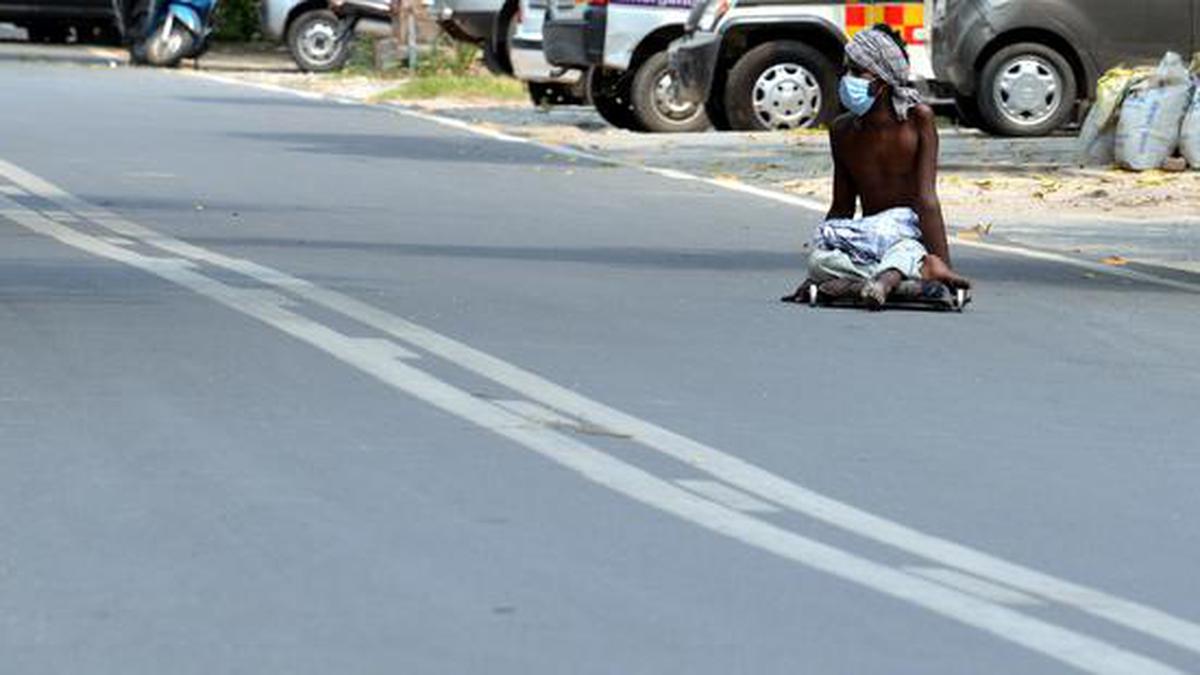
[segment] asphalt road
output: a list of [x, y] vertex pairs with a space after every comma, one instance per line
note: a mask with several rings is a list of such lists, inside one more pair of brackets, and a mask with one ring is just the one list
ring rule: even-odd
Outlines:
[[1200, 313], [1195, 293], [1023, 256], [956, 250], [956, 263], [980, 285], [967, 313], [816, 311], [775, 302], [801, 275], [800, 247], [816, 214], [750, 195], [588, 162], [378, 109], [310, 101], [174, 73], [0, 61], [0, 566], [0, 670], [6, 673], [938, 673], [1183, 672], [1200, 670], [1198, 435]]

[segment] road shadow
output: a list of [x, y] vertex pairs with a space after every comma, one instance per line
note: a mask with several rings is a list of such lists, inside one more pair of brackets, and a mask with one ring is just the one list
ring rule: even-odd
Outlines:
[[569, 159], [565, 156], [513, 143], [487, 142], [473, 136], [425, 136], [378, 134], [284, 133], [239, 133], [230, 134], [242, 139], [287, 145], [291, 151], [321, 155], [334, 155], [356, 157], [407, 159], [417, 161], [566, 166], [606, 166], [597, 162]]
[[176, 100], [189, 103], [220, 105], [235, 105], [265, 107], [316, 108], [350, 110], [348, 106], [335, 106], [326, 101], [289, 96], [178, 96]]
[[[188, 238], [200, 246], [360, 252], [390, 256], [471, 260], [514, 261], [532, 263], [573, 263], [614, 268], [725, 272], [777, 272], [783, 275], [780, 296], [804, 278], [807, 252], [802, 249], [792, 251], [688, 249], [684, 248], [487, 246], [446, 244], [417, 244], [358, 241], [250, 237], [246, 238]], [[1039, 288], [1067, 289], [1111, 293], [1189, 293], [1182, 289], [1095, 272], [1053, 261], [959, 249], [955, 251], [956, 268], [974, 282], [976, 294], [986, 293], [989, 286], [1020, 284], [1026, 287], [1025, 292], [1035, 293]]]
[[401, 257], [444, 258], [464, 260], [492, 260], [552, 263], [574, 263], [623, 268], [728, 271], [803, 271], [803, 258], [800, 253], [747, 250], [704, 250], [636, 247], [568, 247], [492, 246], [386, 243], [355, 241], [310, 240], [279, 238], [188, 238], [192, 242], [202, 246], [223, 247], [253, 247], [363, 252]]

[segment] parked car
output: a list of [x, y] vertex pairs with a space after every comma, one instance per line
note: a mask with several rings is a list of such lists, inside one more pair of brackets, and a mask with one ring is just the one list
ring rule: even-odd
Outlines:
[[324, 72], [338, 70], [344, 66], [350, 55], [353, 34], [366, 34], [386, 36], [391, 34], [388, 0], [340, 0], [341, 16], [333, 11], [330, 0], [262, 0], [260, 7], [260, 29], [266, 39], [286, 43], [294, 60], [301, 69], [310, 72]]
[[111, 42], [118, 41], [121, 33], [117, 23], [119, 19], [117, 0], [56, 0], [39, 2], [34, 0], [0, 0], [0, 22], [11, 23], [25, 29], [31, 42], [66, 42], [74, 35], [76, 40], [82, 42], [98, 40]]
[[517, 19], [514, 31], [508, 40], [509, 58], [514, 76], [527, 84], [532, 101], [537, 105], [581, 104], [586, 98], [584, 87], [585, 81], [580, 70], [564, 68], [552, 65], [547, 61], [543, 52], [543, 25], [547, 8], [547, 0], [520, 0], [516, 14]]
[[1037, 136], [1056, 130], [1076, 117], [1079, 103], [1094, 96], [1096, 81], [1108, 69], [1121, 63], [1128, 65], [1157, 62], [1167, 50], [1188, 54], [1200, 48], [1200, 0], [932, 0], [933, 67], [938, 78], [953, 88], [963, 116], [994, 133], [1017, 136]]
[[668, 66], [667, 48], [670, 42], [681, 35], [693, 0], [589, 0], [588, 4], [575, 5], [571, 0], [550, 0], [543, 32], [543, 51], [550, 64], [585, 72], [588, 98], [605, 120], [617, 127], [634, 130], [666, 132], [701, 131], [711, 125], [702, 104], [677, 100], [672, 74]]
[[717, 128], [751, 131], [811, 127], [830, 122], [840, 109], [837, 96], [838, 77], [842, 66], [844, 44], [853, 33], [882, 22], [897, 28], [906, 39], [916, 81], [928, 90], [932, 69], [925, 43], [924, 21], [925, 5], [921, 1], [869, 5], [795, 0], [701, 0], [687, 17], [684, 36], [671, 44], [670, 61], [678, 82], [677, 100], [702, 104]]

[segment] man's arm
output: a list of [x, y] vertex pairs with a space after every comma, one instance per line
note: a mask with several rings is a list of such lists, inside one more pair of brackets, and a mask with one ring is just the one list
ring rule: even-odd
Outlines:
[[858, 189], [846, 168], [841, 158], [841, 138], [844, 134], [846, 127], [846, 120], [838, 119], [832, 124], [829, 132], [831, 151], [834, 167], [832, 203], [826, 217], [827, 219], [838, 218], [853, 218], [856, 212]]
[[939, 141], [935, 121], [935, 115], [929, 106], [922, 104], [913, 109], [919, 133], [919, 143], [917, 163], [918, 179], [918, 193], [915, 208], [918, 215], [923, 242], [928, 250], [950, 265], [950, 258], [944, 221], [939, 199], [937, 195], [937, 166]]

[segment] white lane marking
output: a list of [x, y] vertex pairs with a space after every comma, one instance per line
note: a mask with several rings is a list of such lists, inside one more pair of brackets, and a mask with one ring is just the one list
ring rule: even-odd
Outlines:
[[1021, 592], [948, 568], [909, 566], [902, 569], [910, 573], [998, 604], [1017, 606], [1032, 606], [1045, 604], [1041, 600]]
[[748, 513], [776, 513], [782, 510], [777, 507], [743, 492], [718, 482], [710, 480], [686, 479], [677, 479], [675, 483], [699, 495], [733, 510]]
[[1149, 284], [1155, 284], [1193, 293], [1200, 293], [1200, 283], [1191, 282], [1157, 275], [1142, 271], [1076, 258], [1061, 254], [1009, 245], [978, 241], [956, 239], [954, 244], [993, 252], [1009, 254], [1081, 268], [1092, 272], [1110, 275]]
[[862, 537], [1075, 608], [1200, 654], [1200, 625], [1161, 610], [1059, 578], [903, 525], [818, 493], [729, 454], [593, 400], [524, 369], [356, 299], [247, 260], [228, 257], [154, 231], [84, 201], [6, 161], [0, 159], [0, 174], [26, 189], [104, 227], [170, 253], [228, 269], [273, 286], [358, 321], [593, 426], [630, 437], [634, 441], [690, 465], [730, 485]]
[[119, 246], [133, 246], [137, 244], [133, 240], [119, 236], [114, 235], [110, 236], [104, 236], [100, 238], [111, 244]]
[[367, 352], [384, 359], [405, 359], [412, 360], [420, 358], [415, 352], [389, 339], [381, 338], [350, 338], [360, 350]]
[[86, 252], [140, 269], [229, 307], [308, 344], [417, 399], [513, 441], [613, 491], [707, 529], [817, 570], [924, 608], [1045, 655], [1086, 672], [1101, 674], [1178, 675], [1181, 671], [1147, 657], [935, 583], [802, 536], [699, 497], [561, 433], [527, 424], [525, 419], [432, 376], [316, 322], [182, 266], [163, 264], [163, 259], [149, 258], [62, 225], [0, 196], [0, 215], [30, 230]]

